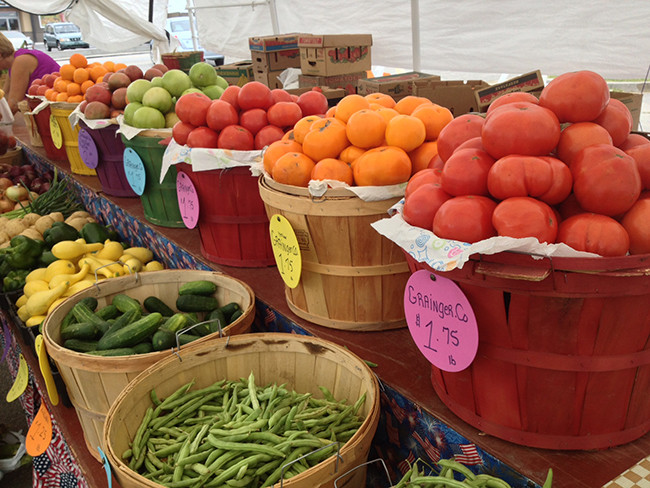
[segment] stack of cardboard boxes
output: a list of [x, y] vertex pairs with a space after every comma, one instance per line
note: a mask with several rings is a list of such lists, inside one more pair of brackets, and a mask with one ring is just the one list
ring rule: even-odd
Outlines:
[[298, 46], [298, 39], [301, 34], [293, 33], [276, 36], [253, 37], [249, 38], [249, 45], [251, 53], [253, 72], [253, 79], [266, 85], [272, 89], [284, 87], [278, 77], [286, 68], [300, 68], [300, 54]]
[[371, 69], [371, 56], [372, 34], [320, 35], [308, 35], [304, 34], [299, 36], [298, 45], [300, 52], [300, 66], [299, 87], [325, 86], [333, 88], [343, 88], [347, 94], [357, 93], [357, 81], [367, 78], [367, 71]]
[[251, 59], [237, 62], [223, 65], [216, 67], [217, 74], [226, 79], [229, 85], [233, 85], [242, 86], [250, 81], [252, 81], [254, 72]]

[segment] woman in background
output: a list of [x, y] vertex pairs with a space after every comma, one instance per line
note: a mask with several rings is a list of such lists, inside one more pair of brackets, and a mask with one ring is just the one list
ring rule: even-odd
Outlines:
[[60, 71], [60, 65], [51, 57], [47, 54], [35, 49], [22, 49], [15, 50], [11, 42], [5, 36], [0, 33], [0, 70], [8, 70], [8, 76], [4, 85], [5, 97], [13, 114], [18, 111], [18, 103], [25, 98], [29, 87], [33, 80], [40, 78], [48, 74]]

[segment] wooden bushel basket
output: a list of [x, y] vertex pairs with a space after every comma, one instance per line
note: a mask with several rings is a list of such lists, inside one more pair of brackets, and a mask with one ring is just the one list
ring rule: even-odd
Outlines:
[[[307, 194], [307, 189], [278, 184], [260, 177], [259, 189], [269, 218], [279, 213], [289, 221], [299, 242], [302, 260], [302, 273], [297, 288], [284, 287], [288, 305], [295, 314], [314, 323], [330, 328], [360, 331], [375, 331], [406, 327], [403, 305], [403, 294], [410, 272], [401, 248], [374, 230], [370, 224], [385, 217], [388, 210], [399, 198], [370, 202], [366, 202], [345, 189], [329, 190], [322, 198], [316, 199]], [[305, 194], [291, 193], [304, 190]]]
[[[111, 303], [112, 297], [121, 292], [142, 302], [148, 296], [156, 296], [173, 308], [177, 298], [180, 285], [193, 280], [210, 280], [219, 286], [214, 296], [223, 304], [237, 301], [244, 314], [221, 331], [225, 335], [249, 333], [254, 316], [255, 304], [254, 292], [248, 285], [236, 279], [217, 272], [186, 270], [166, 270], [142, 273], [104, 280], [71, 296], [48, 315], [43, 325], [43, 335], [48, 355], [54, 360], [66, 385], [71, 402], [75, 408], [80, 421], [88, 449], [97, 460], [102, 460], [96, 447], [101, 446], [103, 427], [110, 406], [127, 384], [145, 369], [162, 359], [174, 355], [168, 350], [130, 356], [102, 357], [76, 352], [63, 347], [60, 332], [61, 321], [79, 300], [86, 297], [97, 297], [99, 308]], [[210, 342], [219, 337], [219, 333], [213, 333], [195, 341], [199, 343]]]
[[[319, 386], [327, 387], [336, 399], [347, 399], [350, 404], [365, 393], [366, 399], [359, 412], [365, 419], [357, 432], [340, 449], [340, 458], [334, 455], [300, 474], [272, 485], [290, 488], [332, 488], [336, 478], [366, 461], [377, 426], [380, 413], [379, 389], [377, 380], [366, 364], [354, 354], [342, 347], [325, 340], [309, 336], [279, 333], [254, 333], [215, 340], [208, 344], [199, 344], [181, 348], [180, 357], [168, 357], [143, 372], [124, 389], [109, 411], [104, 430], [105, 452], [121, 488], [160, 488], [161, 486], [130, 469], [122, 458], [122, 453], [128, 448], [151, 402], [150, 391], [154, 388], [159, 398], [165, 398], [186, 383], [195, 380], [194, 389], [203, 388], [223, 379], [236, 380], [254, 373], [256, 384], [284, 384], [287, 389], [302, 393], [311, 393], [318, 398], [323, 398]], [[366, 469], [359, 469], [346, 478], [345, 488], [361, 488], [366, 486]]]

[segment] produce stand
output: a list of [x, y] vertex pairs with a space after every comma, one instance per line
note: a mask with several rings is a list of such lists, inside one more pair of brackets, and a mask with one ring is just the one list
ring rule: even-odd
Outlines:
[[[14, 127], [15, 134], [31, 164], [57, 167], [73, 180], [76, 191], [89, 212], [101, 222], [110, 223], [134, 246], [145, 243], [170, 268], [218, 270], [246, 282], [254, 291], [257, 301], [257, 314], [252, 331], [287, 332], [313, 335], [345, 346], [362, 358], [377, 364], [373, 370], [381, 382], [381, 418], [369, 458], [382, 457], [388, 465], [394, 482], [400, 477], [399, 464], [426, 455], [448, 457], [458, 455], [483, 463], [485, 470], [510, 481], [513, 486], [541, 486], [550, 467], [554, 472], [554, 488], [591, 488], [604, 486], [647, 456], [650, 451], [650, 434], [623, 446], [601, 451], [557, 451], [527, 448], [486, 435], [462, 421], [447, 408], [436, 395], [430, 383], [430, 364], [419, 352], [406, 328], [379, 331], [355, 332], [318, 326], [295, 315], [286, 303], [282, 279], [274, 267], [249, 268], [218, 266], [201, 257], [199, 229], [157, 227], [147, 222], [138, 199], [114, 197], [104, 194], [96, 177], [71, 174], [69, 162], [51, 162], [43, 148], [30, 146], [27, 128], [19, 120]], [[76, 412], [62, 403], [54, 407], [48, 401], [47, 407], [53, 419], [54, 441], [48, 450], [55, 449], [63, 471], [72, 473], [76, 480], [71, 486], [102, 488], [108, 486], [105, 472], [85, 446]], [[45, 387], [33, 349], [12, 323], [5, 309], [0, 314], [2, 325], [10, 326], [15, 343], [7, 357], [14, 375], [18, 356], [22, 352], [32, 373], [26, 394], [21, 399], [30, 425], [39, 402], [44, 398]], [[377, 467], [368, 469], [368, 486], [388, 486], [385, 473]], [[114, 478], [111, 486], [118, 486]]]

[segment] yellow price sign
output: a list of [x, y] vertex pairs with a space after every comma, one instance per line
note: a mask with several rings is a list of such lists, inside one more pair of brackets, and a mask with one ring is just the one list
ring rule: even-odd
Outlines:
[[31, 425], [25, 438], [25, 445], [27, 453], [33, 457], [39, 456], [45, 452], [51, 443], [53, 433], [52, 430], [52, 420], [49, 412], [47, 409], [45, 401], [42, 398], [40, 407]]
[[296, 288], [300, 280], [302, 265], [301, 253], [296, 235], [289, 221], [282, 215], [276, 214], [271, 217], [269, 225], [272, 248], [277, 266], [282, 278], [287, 286], [291, 288]]
[[22, 395], [26, 388], [28, 384], [29, 376], [29, 371], [28, 366], [23, 355], [20, 353], [19, 360], [19, 368], [16, 377], [12, 386], [7, 394], [6, 399], [7, 402], [10, 403], [14, 401]]
[[59, 405], [59, 396], [51, 370], [42, 335], [40, 333], [35, 339], [35, 347], [39, 360], [39, 364], [41, 372], [46, 384], [48, 395], [53, 406]]
[[63, 137], [62, 133], [61, 128], [55, 116], [51, 114], [49, 119], [50, 131], [53, 143], [56, 148], [59, 149], [63, 146]]

